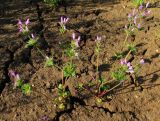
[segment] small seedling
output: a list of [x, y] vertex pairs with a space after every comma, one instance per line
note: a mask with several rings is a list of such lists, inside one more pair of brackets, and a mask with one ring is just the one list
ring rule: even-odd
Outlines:
[[23, 94], [28, 95], [29, 95], [31, 91], [31, 87], [30, 84], [22, 84], [21, 89]]
[[67, 102], [65, 101], [69, 100], [70, 92], [66, 90], [63, 84], [59, 84], [57, 90], [58, 88], [58, 97], [54, 99], [56, 100], [54, 100], [59, 109], [64, 110], [66, 106], [65, 106]]
[[29, 83], [24, 83], [22, 79], [20, 78], [19, 74], [18, 74], [14, 71], [10, 70], [8, 76], [9, 74], [10, 78], [14, 83], [14, 88], [18, 88], [21, 89], [22, 93], [26, 95], [29, 95], [31, 91], [31, 87]]

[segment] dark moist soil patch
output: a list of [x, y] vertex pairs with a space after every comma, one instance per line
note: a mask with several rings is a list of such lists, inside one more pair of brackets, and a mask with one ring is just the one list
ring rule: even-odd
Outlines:
[[[97, 2], [83, 1], [72, 2], [67, 7], [67, 11], [64, 10], [64, 7], [60, 7], [58, 11], [55, 11], [40, 2], [37, 5], [36, 1], [30, 3], [29, 1], [21, 0], [17, 2], [8, 0], [4, 2], [6, 7], [5, 14], [2, 10], [2, 14], [0, 20], [0, 88], [3, 89], [0, 97], [0, 121], [43, 121], [45, 118], [49, 121], [159, 121], [160, 110], [160, 90], [159, 85], [160, 65], [159, 61], [160, 43], [158, 38], [155, 33], [160, 31], [160, 10], [156, 7], [150, 8], [152, 12], [151, 16], [148, 20], [144, 21], [145, 25], [144, 30], [139, 32], [135, 37], [130, 37], [127, 42], [133, 42], [136, 44], [137, 52], [133, 59], [132, 63], [136, 63], [136, 61], [142, 57], [145, 59], [145, 63], [140, 71], [137, 80], [141, 86], [136, 86], [129, 81], [125, 82], [123, 87], [118, 88], [112, 92], [107, 100], [101, 104], [97, 103], [95, 98], [87, 91], [82, 92], [80, 97], [74, 88], [79, 81], [88, 82], [95, 73], [95, 58], [96, 56], [94, 52], [95, 43], [94, 41], [97, 34], [103, 36], [103, 42], [101, 54], [99, 70], [102, 76], [106, 78], [106, 80], [110, 80], [110, 73], [116, 68], [120, 61], [114, 59], [113, 55], [121, 49], [125, 38], [124, 27], [127, 22], [127, 14], [133, 11], [130, 2], [106, 1]], [[68, 80], [67, 85], [72, 95], [71, 99], [67, 106], [66, 110], [62, 111], [57, 108], [53, 100], [56, 96], [55, 86], [57, 81], [61, 81], [61, 72], [54, 68], [44, 68], [44, 59], [34, 48], [29, 50], [24, 48], [24, 39], [18, 34], [17, 25], [17, 18], [24, 18], [28, 16], [31, 20], [31, 24], [30, 28], [34, 33], [42, 35], [40, 37], [41, 42], [38, 46], [42, 49], [42, 51], [50, 55], [50, 51], [55, 50], [55, 58], [57, 62], [62, 58], [58, 56], [62, 53], [59, 47], [59, 43], [70, 41], [72, 32], [78, 32], [82, 37], [80, 45], [81, 49], [80, 55], [80, 59], [74, 60], [74, 62], [77, 66], [77, 77]], [[8, 76], [8, 72], [10, 69], [14, 69], [20, 74], [21, 78], [32, 85], [32, 92], [30, 96], [25, 96], [17, 89], [13, 89], [13, 85]], [[70, 18], [69, 24], [67, 25], [68, 31], [64, 36], [60, 36], [57, 23], [58, 23], [62, 14]]]

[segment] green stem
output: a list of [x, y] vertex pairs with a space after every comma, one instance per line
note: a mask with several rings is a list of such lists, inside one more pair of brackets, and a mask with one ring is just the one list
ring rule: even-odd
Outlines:
[[38, 47], [36, 45], [36, 48], [41, 55], [45, 58], [46, 58], [46, 57]]
[[[127, 35], [124, 41], [124, 47], [125, 45], [129, 35], [127, 33]], [[123, 48], [122, 49], [123, 51]]]
[[130, 50], [126, 56], [125, 59], [126, 60], [129, 55], [132, 51]]
[[109, 92], [121, 85], [123, 82], [122, 80], [121, 82], [116, 85], [110, 89], [105, 91], [104, 91], [97, 96], [99, 97], [104, 97], [102, 96]]
[[55, 67], [62, 71], [64, 69], [62, 69], [58, 66], [54, 64]]

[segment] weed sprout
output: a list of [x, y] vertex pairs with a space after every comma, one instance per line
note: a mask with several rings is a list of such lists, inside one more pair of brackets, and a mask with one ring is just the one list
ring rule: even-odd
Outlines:
[[20, 78], [19, 73], [18, 75], [15, 71], [11, 70], [10, 70], [8, 74], [9, 75], [11, 80], [13, 81], [14, 85], [14, 89], [17, 88], [21, 89], [22, 93], [26, 95], [29, 95], [31, 91], [31, 85], [28, 83], [24, 83], [22, 79]]
[[61, 17], [59, 24], [60, 24], [60, 29], [59, 30], [61, 34], [64, 34], [65, 33], [67, 29], [66, 28], [66, 24], [68, 23], [69, 19], [70, 18]]
[[24, 35], [28, 35], [29, 33], [28, 24], [29, 26], [30, 22], [29, 18], [24, 22], [26, 23], [22, 23], [22, 22], [19, 18], [18, 22], [18, 26], [19, 32], [23, 34]]

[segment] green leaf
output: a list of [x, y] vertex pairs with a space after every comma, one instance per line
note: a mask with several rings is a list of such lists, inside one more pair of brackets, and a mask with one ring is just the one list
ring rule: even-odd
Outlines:
[[62, 0], [45, 0], [43, 1], [49, 5], [49, 6], [53, 7], [57, 7]]
[[124, 55], [123, 53], [115, 53], [115, 57], [118, 59], [122, 59]]
[[37, 43], [37, 39], [34, 39], [30, 38], [30, 39], [25, 46], [25, 48], [31, 47], [35, 45]]
[[112, 73], [111, 75], [113, 79], [117, 80], [118, 81], [122, 81], [126, 80], [126, 75], [127, 67], [125, 66], [122, 67], [113, 72]]
[[136, 47], [133, 45], [128, 45], [128, 48], [130, 51], [135, 53], [136, 51]]
[[71, 63], [67, 63], [63, 69], [64, 77], [74, 77], [76, 74], [76, 69], [75, 65], [74, 65]]
[[30, 94], [31, 90], [31, 88], [30, 84], [23, 84], [21, 87], [22, 93], [26, 95], [29, 94]]
[[71, 58], [72, 57], [75, 55], [75, 50], [72, 48], [67, 48], [65, 51], [65, 53], [67, 56]]
[[108, 85], [102, 85], [104, 86], [100, 87], [101, 91], [108, 90], [110, 89], [110, 86]]
[[17, 81], [17, 87], [21, 87], [23, 84], [23, 79], [22, 81], [21, 79]]
[[139, 7], [140, 5], [144, 4], [144, 0], [133, 0], [133, 4], [135, 7]]
[[101, 79], [100, 77], [98, 81], [101, 83], [105, 82], [105, 78], [101, 77]]
[[48, 57], [47, 56], [46, 61], [44, 66], [46, 67], [50, 67], [54, 65], [53, 60], [54, 59]]
[[83, 89], [83, 84], [82, 83], [78, 83], [78, 87], [79, 89]]
[[58, 89], [63, 90], [64, 86], [61, 84], [59, 84], [58, 87]]

